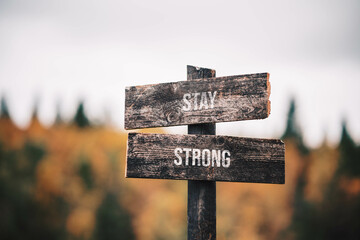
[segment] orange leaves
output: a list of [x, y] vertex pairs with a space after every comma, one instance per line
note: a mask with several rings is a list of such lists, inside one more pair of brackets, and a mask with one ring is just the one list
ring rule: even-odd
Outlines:
[[352, 178], [354, 179], [345, 178], [345, 177], [340, 180], [340, 187], [350, 196], [348, 197], [353, 197], [359, 195], [360, 193], [360, 178]]
[[63, 188], [65, 177], [62, 171], [62, 167], [60, 163], [51, 159], [51, 156], [50, 158], [43, 160], [38, 166], [37, 170], [37, 174], [38, 190], [41, 191], [59, 196], [59, 195], [63, 194]]
[[[35, 198], [42, 205], [46, 204], [47, 209], [54, 209], [54, 199], [63, 199], [69, 212], [60, 218], [53, 218], [65, 224], [69, 237], [92, 239], [98, 219], [97, 214], [107, 195], [112, 194], [119, 211], [128, 211], [131, 216], [131, 224], [138, 239], [186, 239], [187, 189], [187, 181], [181, 181], [140, 179], [125, 179], [124, 175], [127, 134], [103, 127], [80, 129], [73, 126], [63, 125], [46, 128], [34, 120], [28, 130], [20, 130], [7, 119], [0, 119], [0, 140], [5, 150], [18, 151], [15, 155], [17, 159], [8, 158], [6, 164], [11, 165], [13, 159], [18, 171], [22, 171], [31, 165], [26, 147], [29, 142], [35, 144], [29, 145], [36, 156], [39, 147], [44, 153], [36, 164], [36, 181], [30, 189], [35, 189]], [[300, 178], [304, 177], [304, 192], [306, 200], [312, 203], [321, 203], [324, 199], [324, 191], [333, 177], [338, 167], [339, 149], [324, 146], [303, 156], [294, 141], [288, 140], [286, 144], [286, 180], [285, 185], [236, 183], [217, 183], [217, 239], [276, 239], [282, 231], [290, 225], [294, 209], [293, 204]], [[341, 177], [337, 184], [347, 198], [351, 198], [360, 194], [360, 178]], [[163, 129], [147, 129], [142, 132], [162, 133]], [[86, 180], [92, 183], [87, 185]], [[12, 175], [6, 171], [7, 176]]]
[[69, 232], [73, 235], [77, 237], [82, 237], [86, 239], [88, 239], [91, 237], [92, 233], [95, 223], [95, 217], [94, 212], [86, 208], [78, 208], [71, 212], [67, 219], [66, 223], [66, 227]]

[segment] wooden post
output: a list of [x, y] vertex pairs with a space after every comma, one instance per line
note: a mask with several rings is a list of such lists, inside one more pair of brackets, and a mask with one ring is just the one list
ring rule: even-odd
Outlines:
[[129, 133], [126, 172], [126, 177], [135, 178], [147, 178], [188, 180], [188, 240], [216, 240], [216, 181], [270, 183], [285, 184], [285, 146], [281, 140], [273, 139], [262, 139], [242, 138], [226, 136], [214, 136], [216, 131], [215, 122], [235, 121], [267, 118], [270, 113], [270, 103], [269, 98], [270, 92], [269, 73], [238, 75], [216, 78], [214, 70], [210, 69], [187, 66], [187, 81], [173, 82], [129, 87], [125, 88], [125, 129], [188, 125], [188, 135], [158, 134]]
[[[216, 238], [216, 181], [200, 181], [188, 180], [188, 205], [187, 209], [188, 213], [188, 240], [200, 240], [204, 239], [215, 240]], [[206, 123], [202, 124], [198, 124], [188, 125], [188, 134], [212, 135], [216, 135], [216, 127], [215, 123]], [[203, 78], [215, 77], [215, 70], [203, 68], [198, 68], [191, 66], [187, 66], [187, 80]]]

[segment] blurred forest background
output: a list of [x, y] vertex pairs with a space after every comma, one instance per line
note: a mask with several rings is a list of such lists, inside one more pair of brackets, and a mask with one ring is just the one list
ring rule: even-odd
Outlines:
[[[0, 239], [145, 239], [149, 240], [172, 239], [186, 239], [186, 227], [187, 181], [124, 179], [127, 133], [114, 130], [109, 126], [92, 123], [86, 115], [84, 104], [80, 102], [72, 121], [63, 121], [59, 113], [52, 127], [46, 127], [38, 120], [36, 106], [30, 124], [26, 129], [19, 129], [11, 120], [11, 109], [7, 108], [6, 99], [1, 98], [0, 136]], [[290, 101], [286, 129], [281, 137], [286, 143], [286, 185], [239, 183], [217, 183], [217, 239], [360, 239], [360, 147], [352, 139], [344, 121], [341, 139], [337, 146], [330, 146], [325, 139], [321, 146], [315, 149], [307, 148], [302, 139], [302, 134], [296, 119], [296, 102]], [[149, 129], [150, 132], [165, 132], [161, 129]]]

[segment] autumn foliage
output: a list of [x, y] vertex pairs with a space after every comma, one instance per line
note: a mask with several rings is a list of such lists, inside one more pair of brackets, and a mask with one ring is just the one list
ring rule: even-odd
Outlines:
[[[72, 122], [59, 121], [51, 127], [44, 127], [34, 115], [29, 126], [25, 129], [18, 128], [12, 121], [4, 99], [1, 104], [0, 133], [0, 239], [186, 239], [187, 223], [186, 209], [187, 199], [187, 181], [136, 179], [124, 179], [127, 133], [116, 131], [107, 126], [94, 126], [86, 116], [83, 104], [80, 105]], [[239, 183], [217, 183], [217, 239], [360, 239], [360, 148], [353, 141], [344, 124], [341, 140], [338, 147], [332, 147], [325, 143], [317, 149], [308, 149], [302, 140], [301, 133], [296, 123], [295, 103], [291, 102], [286, 130], [283, 136], [286, 146], [286, 185]], [[162, 133], [162, 129], [148, 130]]]

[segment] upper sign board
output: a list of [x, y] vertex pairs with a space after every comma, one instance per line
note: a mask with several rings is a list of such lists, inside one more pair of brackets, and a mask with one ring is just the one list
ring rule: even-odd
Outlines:
[[270, 113], [270, 103], [269, 98], [270, 92], [269, 73], [258, 73], [256, 74], [241, 75], [222, 77], [198, 79], [187, 81], [174, 82], [148, 85], [127, 87], [125, 94], [125, 129], [133, 129], [155, 127], [161, 127], [192, 124], [224, 122], [255, 119], [263, 119], [268, 117]]

